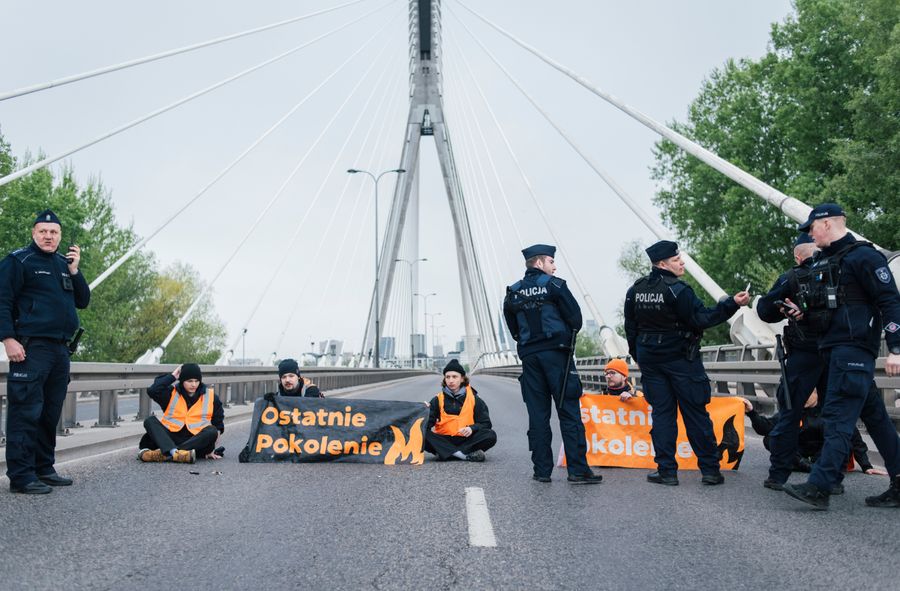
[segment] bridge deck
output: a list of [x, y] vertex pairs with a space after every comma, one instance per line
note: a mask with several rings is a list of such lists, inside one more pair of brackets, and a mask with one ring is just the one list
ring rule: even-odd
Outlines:
[[[724, 487], [701, 487], [697, 472], [683, 472], [679, 488], [649, 485], [642, 470], [603, 469], [604, 484], [593, 487], [570, 487], [559, 469], [550, 485], [531, 482], [524, 410], [516, 381], [484, 375], [474, 382], [490, 406], [500, 441], [483, 464], [430, 462], [422, 466], [316, 465], [241, 465], [235, 457], [247, 438], [249, 420], [226, 424], [227, 459], [193, 465], [139, 464], [134, 450], [66, 463], [59, 470], [77, 479], [76, 486], [39, 498], [0, 493], [0, 587], [7, 589], [81, 588], [100, 589], [168, 588], [174, 585], [197, 588], [444, 588], [453, 589], [698, 588], [889, 588], [896, 587], [897, 511], [864, 508], [863, 497], [883, 491], [888, 479], [853, 473], [846, 478], [847, 494], [833, 499], [830, 513], [813, 513], [783, 494], [762, 488], [768, 459], [759, 439], [750, 436], [740, 472], [727, 472]], [[497, 541], [496, 549], [468, 546], [465, 488], [482, 487]], [[357, 396], [422, 400], [431, 397], [436, 377], [425, 377]]]

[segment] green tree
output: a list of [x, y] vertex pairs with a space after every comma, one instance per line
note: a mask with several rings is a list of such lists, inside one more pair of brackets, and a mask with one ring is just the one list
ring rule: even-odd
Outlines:
[[578, 358], [594, 357], [602, 354], [602, 350], [599, 341], [593, 337], [583, 332], [579, 332], [576, 338], [575, 356]]

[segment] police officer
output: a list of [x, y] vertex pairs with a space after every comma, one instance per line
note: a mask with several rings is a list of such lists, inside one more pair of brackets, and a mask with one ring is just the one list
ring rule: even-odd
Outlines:
[[573, 362], [574, 336], [582, 326], [582, 316], [579, 306], [564, 280], [554, 277], [556, 267], [554, 259], [556, 248], [549, 245], [537, 244], [521, 250], [526, 262], [526, 272], [523, 279], [508, 287], [503, 310], [511, 335], [517, 342], [517, 350], [522, 364], [521, 387], [529, 418], [528, 438], [534, 470], [533, 479], [539, 482], [550, 482], [554, 463], [551, 442], [552, 435], [550, 426], [551, 406], [555, 400], [566, 456], [569, 482], [573, 484], [592, 484], [601, 482], [602, 476], [592, 472], [587, 463], [585, 432], [580, 413], [581, 383]]
[[828, 385], [822, 412], [825, 428], [824, 445], [807, 481], [799, 485], [784, 484], [784, 492], [820, 510], [828, 509], [831, 489], [837, 484], [850, 448], [850, 440], [858, 419], [862, 418], [885, 463], [891, 482], [887, 491], [881, 495], [865, 498], [867, 506], [900, 507], [900, 438], [886, 410], [882, 395], [872, 386], [875, 362], [883, 332], [889, 351], [885, 364], [886, 373], [890, 376], [900, 375], [900, 296], [886, 260], [870, 243], [858, 241], [847, 231], [845, 213], [838, 204], [826, 203], [813, 208], [806, 222], [797, 229], [809, 233], [821, 251], [812, 265], [806, 289], [806, 316], [810, 322], [819, 323], [825, 328], [818, 346], [828, 362]]
[[80, 326], [76, 310], [87, 308], [90, 297], [89, 286], [79, 271], [80, 247], [72, 245], [64, 255], [57, 252], [61, 238], [61, 223], [52, 211], [46, 210], [37, 216], [33, 224], [31, 244], [13, 252], [0, 262], [0, 335], [10, 362], [7, 387], [8, 409], [6, 459], [11, 491], [28, 494], [51, 493], [51, 486], [71, 486], [72, 480], [58, 475], [54, 470], [56, 430], [69, 382], [69, 350], [67, 344]]
[[[769, 434], [770, 464], [769, 476], [762, 484], [767, 488], [781, 491], [793, 468], [798, 448], [800, 425], [806, 402], [814, 390], [824, 395], [827, 391], [828, 365], [817, 349], [824, 329], [803, 315], [806, 304], [806, 290], [812, 270], [813, 257], [819, 250], [808, 233], [804, 232], [796, 238], [793, 253], [797, 265], [780, 276], [769, 292], [758, 301], [756, 310], [762, 320], [772, 323], [788, 318], [789, 322], [783, 333], [786, 352], [785, 373], [787, 384], [780, 383], [777, 392], [779, 410], [777, 421]], [[790, 395], [790, 409], [785, 401], [785, 387]], [[841, 490], [836, 484], [834, 492]]]
[[703, 330], [724, 322], [742, 306], [749, 302], [749, 294], [745, 291], [720, 301], [714, 309], [705, 308], [690, 286], [678, 279], [685, 273], [676, 242], [662, 240], [647, 248], [646, 252], [653, 266], [650, 274], [640, 279], [627, 291], [624, 308], [625, 329], [631, 355], [640, 366], [645, 397], [652, 406], [652, 438], [658, 470], [646, 476], [649, 482], [672, 486], [678, 485], [676, 460], [677, 412], [680, 408], [690, 444], [698, 460], [703, 484], [715, 486], [724, 482], [719, 466], [717, 444], [706, 407], [711, 395], [710, 383], [699, 355], [699, 344]]

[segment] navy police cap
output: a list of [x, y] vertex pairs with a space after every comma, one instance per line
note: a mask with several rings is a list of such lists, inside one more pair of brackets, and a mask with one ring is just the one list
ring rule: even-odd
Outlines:
[[806, 221], [796, 229], [801, 232], [808, 232], [812, 224], [816, 220], [829, 217], [842, 216], [846, 215], [843, 209], [837, 203], [823, 203], [812, 209]]
[[47, 209], [42, 212], [38, 214], [34, 221], [33, 225], [40, 223], [54, 223], [60, 225], [62, 224], [56, 214], [50, 209]]
[[521, 251], [526, 261], [537, 256], [544, 256], [555, 257], [556, 247], [551, 245], [540, 244], [536, 244], [526, 248]]
[[800, 232], [794, 242], [794, 247], [796, 247], [805, 244], [814, 243], [814, 239], [806, 232]]
[[669, 240], [660, 240], [644, 250], [652, 263], [653, 263], [673, 257], [679, 254], [677, 243]]

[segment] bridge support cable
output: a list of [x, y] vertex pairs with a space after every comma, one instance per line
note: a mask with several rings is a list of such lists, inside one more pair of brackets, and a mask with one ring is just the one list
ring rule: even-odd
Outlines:
[[363, 2], [367, 0], [353, 0], [339, 5], [255, 28], [232, 34], [138, 58], [116, 64], [109, 65], [85, 72], [29, 86], [0, 93], [0, 101], [4, 101], [9, 99], [58, 87], [91, 78], [118, 71], [211, 46], [292, 24]]
[[123, 264], [139, 251], [151, 240], [230, 172], [239, 163], [293, 115], [298, 110], [319, 92], [334, 77], [350, 63], [356, 54], [353, 54], [341, 64], [264, 132], [177, 210], [171, 214], [148, 234], [142, 238], [90, 283], [91, 290], [95, 289]]
[[[299, 292], [276, 343], [275, 350], [280, 352], [283, 341], [300, 306], [304, 292], [305, 286]], [[384, 146], [387, 138], [385, 134], [388, 118], [383, 118], [381, 127], [375, 137], [375, 149], [371, 153], [369, 164], [373, 163], [375, 157]], [[372, 203], [372, 199], [366, 199], [366, 205], [356, 237], [367, 231], [365, 225]], [[346, 226], [340, 249], [336, 258], [340, 260], [349, 230], [352, 226], [353, 217], [352, 215], [350, 221]], [[322, 293], [326, 295], [330, 293], [330, 286], [337, 265], [332, 265], [329, 275]], [[346, 265], [347, 274], [340, 292], [346, 293], [350, 275], [350, 265]], [[365, 153], [368, 140], [368, 135], [361, 144], [357, 157], [361, 157]], [[356, 200], [359, 201], [368, 189], [364, 184], [358, 188]], [[348, 260], [352, 261], [356, 260], [356, 256], [361, 240], [356, 240], [353, 253]], [[387, 92], [386, 97], [394, 96], [397, 91], [397, 82]], [[321, 253], [324, 243], [320, 241], [313, 259], [318, 258]], [[344, 191], [348, 190], [350, 179], [345, 180]], [[321, 312], [324, 302], [324, 297], [316, 315]], [[378, 121], [377, 116], [372, 122]]]
[[131, 121], [104, 133], [82, 144], [38, 161], [0, 178], [0, 187], [7, 184], [66, 157], [112, 137], [153, 118], [200, 97], [256, 71], [283, 59], [348, 27], [383, 9], [395, 1], [392, 0], [386, 4], [327, 32], [305, 43], [288, 50], [274, 57], [259, 63], [236, 74], [195, 92]]
[[[253, 233], [267, 213], [283, 193], [292, 180], [322, 139], [329, 131], [349, 101], [358, 89], [364, 78], [360, 78], [353, 90], [347, 94], [345, 99], [317, 137], [272, 197], [266, 204], [244, 234], [236, 246], [216, 273], [182, 316], [158, 348], [145, 354], [140, 360], [153, 360], [157, 355], [161, 357], [162, 353], [190, 317], [194, 311], [235, 257]], [[393, 17], [383, 26], [359, 46], [350, 59], [360, 53], [393, 22]]]
[[[563, 260], [572, 274], [572, 278], [582, 296], [584, 302], [592, 316], [601, 328], [600, 336], [602, 348], [607, 356], [625, 356], [628, 352], [627, 345], [611, 326], [607, 324], [567, 255], [563, 243], [556, 234], [551, 225], [549, 219], [539, 201], [533, 186], [508, 138], [506, 133], [473, 73], [463, 54], [463, 62], [467, 69], [475, 86], [479, 93], [494, 124], [497, 128], [505, 146], [517, 169], [525, 185], [532, 202], [537, 210], [553, 240], [559, 248], [559, 258]], [[456, 16], [453, 11], [448, 9], [450, 13]], [[465, 26], [457, 16], [456, 19]]]
[[[331, 168], [326, 173], [310, 205], [295, 228], [291, 237], [284, 249], [284, 253], [281, 260], [274, 268], [242, 327], [230, 348], [222, 353], [235, 350], [263, 301], [270, 292], [271, 287], [287, 261], [292, 255], [292, 250], [308, 217], [313, 205], [317, 202], [324, 190], [337, 163], [342, 159], [344, 150], [355, 133], [376, 93], [372, 92], [368, 95], [363, 106], [359, 109], [357, 117], [346, 137], [337, 158], [332, 160]], [[351, 92], [351, 96], [361, 86], [387, 48], [387, 43], [373, 59], [369, 67], [360, 77], [356, 87]], [[324, 235], [327, 236], [332, 224], [345, 196], [348, 179], [338, 201], [332, 210], [332, 216]], [[390, 62], [386, 62], [372, 88], [379, 88], [390, 66]], [[386, 95], [385, 91], [382, 100], [382, 104]], [[370, 126], [367, 136], [372, 130]]]
[[[640, 220], [658, 239], [672, 239], [672, 235], [652, 216], [642, 209], [625, 190], [583, 150], [571, 136], [561, 127], [487, 47], [472, 34], [472, 37], [481, 49], [515, 87], [581, 158]], [[742, 307], [739, 313], [729, 319], [729, 323], [732, 327], [732, 337], [737, 344], [752, 345], [775, 345], [775, 334], [769, 325], [762, 321], [751, 308]], [[682, 259], [688, 272], [714, 300], [730, 297], [687, 252], [682, 251]], [[470, 30], [463, 24], [464, 28], [471, 34]]]
[[[470, 7], [461, 0], [456, 0], [460, 6], [489, 26], [521, 47], [602, 99], [617, 108], [690, 154], [779, 209], [788, 217], [798, 222], [805, 222], [812, 207], [780, 191], [672, 129], [625, 103], [613, 95], [604, 91], [588, 80], [507, 31]], [[866, 239], [860, 235], [852, 233], [859, 239]]]

